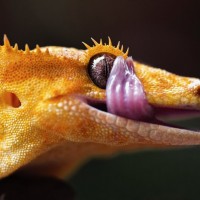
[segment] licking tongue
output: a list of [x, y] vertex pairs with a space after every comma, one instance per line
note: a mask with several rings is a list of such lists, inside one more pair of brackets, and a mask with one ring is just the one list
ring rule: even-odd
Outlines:
[[106, 99], [107, 109], [110, 113], [127, 118], [135, 120], [148, 121], [154, 117], [153, 108], [149, 104], [142, 86], [142, 84], [135, 74], [134, 70], [133, 61], [131, 57], [129, 57], [125, 60], [123, 57], [119, 56], [115, 60], [108, 79], [106, 87]]

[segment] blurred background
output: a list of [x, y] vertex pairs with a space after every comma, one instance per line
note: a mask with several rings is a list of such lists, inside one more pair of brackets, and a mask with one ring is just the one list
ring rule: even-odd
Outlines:
[[[200, 78], [200, 1], [196, 0], [125, 0], [121, 1], [117, 0], [113, 1], [105, 0], [97, 1], [93, 0], [42, 0], [23, 0], [17, 1], [13, 0], [0, 0], [0, 37], [3, 38], [3, 34], [7, 34], [12, 44], [17, 42], [22, 50], [27, 42], [32, 49], [37, 43], [41, 46], [50, 45], [83, 48], [82, 41], [92, 45], [90, 36], [97, 40], [101, 38], [106, 42], [109, 35], [112, 39], [115, 46], [119, 40], [126, 47], [130, 48], [130, 54], [135, 59], [151, 65], [156, 66], [181, 75]], [[84, 200], [96, 199], [94, 200], [106, 199], [122, 199], [126, 200], [133, 199], [197, 199], [200, 195], [199, 185], [200, 185], [200, 147], [192, 147], [185, 149], [177, 149], [160, 151], [148, 150], [131, 154], [123, 155], [110, 159], [94, 159], [79, 170], [69, 181], [76, 193], [76, 199]], [[200, 129], [200, 119], [187, 121], [178, 123], [194, 129]]]

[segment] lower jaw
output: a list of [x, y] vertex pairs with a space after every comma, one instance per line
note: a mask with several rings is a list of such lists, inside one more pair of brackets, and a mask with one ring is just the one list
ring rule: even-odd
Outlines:
[[[165, 107], [165, 108], [158, 107], [154, 107], [155, 111], [155, 117], [151, 119], [145, 120], [137, 120], [140, 121], [155, 124], [171, 127], [176, 128], [189, 130], [193, 130], [199, 132], [200, 128], [199, 126], [200, 116], [200, 112], [199, 110], [195, 110], [170, 108]], [[97, 109], [108, 113], [107, 108], [105, 101], [101, 100], [97, 100], [91, 99], [87, 98], [89, 99], [82, 99], [84, 102], [93, 107]]]

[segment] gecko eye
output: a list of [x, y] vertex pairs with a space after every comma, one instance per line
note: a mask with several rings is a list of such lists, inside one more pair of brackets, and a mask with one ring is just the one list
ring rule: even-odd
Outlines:
[[90, 77], [94, 83], [95, 84], [99, 87], [103, 89], [107, 88], [106, 87], [107, 80], [108, 78], [113, 65], [114, 59], [115, 61], [116, 56], [113, 55], [108, 53], [99, 53], [101, 54], [97, 54], [90, 59], [88, 67], [88, 72]]

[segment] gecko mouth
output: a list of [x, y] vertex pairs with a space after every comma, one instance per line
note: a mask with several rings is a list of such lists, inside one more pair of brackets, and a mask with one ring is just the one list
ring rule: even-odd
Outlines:
[[125, 61], [123, 57], [117, 57], [114, 62], [113, 66], [107, 81], [106, 90], [106, 100], [101, 100], [87, 99], [86, 103], [95, 108], [102, 111], [118, 116], [133, 120], [172, 127], [181, 128], [170, 124], [166, 121], [175, 119], [190, 118], [196, 116], [200, 116], [200, 110], [181, 108], [157, 107], [153, 105], [149, 104], [144, 90], [142, 84], [134, 72], [133, 61], [129, 56]]
[[[137, 119], [133, 119], [129, 118], [125, 115], [123, 115], [123, 116], [111, 113], [108, 111], [106, 101], [100, 100], [96, 100], [89, 98], [86, 100], [83, 101], [88, 104], [90, 106], [98, 110], [118, 116], [128, 119], [149, 123], [153, 124], [166, 126], [169, 127], [182, 129], [191, 130], [199, 132], [199, 129], [197, 128], [188, 127], [188, 126], [182, 123], [181, 122], [181, 126], [179, 121], [189, 120], [190, 119], [198, 117], [199, 119], [200, 113], [200, 112], [195, 110], [182, 109], [178, 108], [156, 107], [152, 106], [152, 107], [154, 110], [154, 114], [152, 117], [152, 118]], [[177, 121], [179, 122], [177, 125]]]

